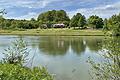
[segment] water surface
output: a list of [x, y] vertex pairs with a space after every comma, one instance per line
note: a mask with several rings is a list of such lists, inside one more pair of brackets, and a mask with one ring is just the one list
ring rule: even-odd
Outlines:
[[[0, 53], [4, 53], [4, 49], [9, 48], [7, 47], [11, 46], [11, 42], [16, 40], [20, 38], [21, 37], [28, 43], [28, 48], [30, 51], [29, 59], [30, 58], [34, 57], [33, 61], [29, 61], [28, 65], [26, 65], [30, 67], [37, 66], [41, 66], [41, 65], [46, 67], [50, 73], [54, 75], [55, 79], [56, 80], [88, 80], [89, 76], [88, 71], [90, 68], [89, 64], [85, 61], [87, 61], [89, 56], [93, 57], [94, 59], [99, 61], [100, 60], [98, 52], [102, 49], [101, 48], [103, 37], [87, 37], [89, 36], [83, 37], [78, 37], [62, 36], [56, 37], [58, 36], [49, 36], [51, 37], [46, 36], [15, 36], [1, 35], [0, 38]], [[3, 55], [1, 54], [0, 57], [1, 60], [3, 56]]]

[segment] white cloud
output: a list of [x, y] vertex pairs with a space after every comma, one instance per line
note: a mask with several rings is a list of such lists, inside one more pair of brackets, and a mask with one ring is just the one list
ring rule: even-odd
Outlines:
[[19, 5], [19, 6], [31, 8], [42, 8], [46, 7], [49, 3], [53, 2], [55, 0], [44, 0], [40, 1], [32, 1], [22, 2], [24, 3]]
[[44, 8], [46, 6], [48, 6], [46, 5], [56, 0], [41, 0], [37, 1], [31, 0], [1, 0], [0, 3], [0, 7], [4, 8], [8, 8], [16, 6], [17, 7], [21, 7], [34, 8]]
[[[102, 0], [75, 0], [0, 0], [0, 9], [6, 9], [7, 12], [8, 10], [7, 18], [14, 18], [14, 16], [16, 20], [18, 16], [18, 19], [23, 19], [21, 18], [27, 19], [31, 19], [29, 18], [34, 17], [38, 16], [38, 15], [40, 11], [44, 11], [52, 9], [64, 9], [68, 11], [69, 11], [71, 7], [72, 8], [71, 10], [73, 11], [68, 12], [69, 16], [71, 17], [78, 12], [82, 13], [83, 14], [88, 18], [91, 15], [97, 15], [104, 18], [107, 18], [114, 14], [118, 14], [120, 10], [120, 1], [115, 3], [115, 1], [112, 5], [111, 3], [114, 1], [110, 1], [105, 0], [101, 3]], [[106, 4], [102, 4], [104, 2]], [[110, 2], [110, 5], [108, 5], [109, 3]], [[99, 6], [95, 7], [97, 5]], [[80, 7], [80, 9], [77, 8]], [[95, 5], [93, 6], [91, 5]]]
[[[56, 0], [0, 0], [0, 9], [6, 9], [6, 11], [9, 11], [8, 14], [5, 15], [6, 18], [23, 19], [29, 19], [34, 17], [35, 19], [37, 17], [39, 13], [35, 12], [34, 11], [33, 9], [37, 9], [37, 8], [40, 9], [45, 7], [50, 3]], [[29, 10], [26, 9], [29, 8]], [[32, 9], [30, 8], [34, 8]]]
[[[9, 19], [15, 19], [20, 20], [24, 19], [29, 20], [32, 18], [35, 18], [36, 19], [38, 15], [38, 14], [34, 12], [30, 12], [27, 14], [22, 16], [16, 17], [9, 17]], [[7, 17], [9, 16], [4, 16]]]
[[71, 17], [77, 13], [79, 12], [80, 13], [84, 14], [87, 18], [92, 15], [97, 15], [103, 18], [108, 18], [115, 14], [116, 14], [120, 13], [120, 2], [116, 2], [118, 3], [113, 3], [115, 4], [101, 6], [92, 8], [84, 8], [78, 9], [74, 11], [68, 12], [69, 16]]

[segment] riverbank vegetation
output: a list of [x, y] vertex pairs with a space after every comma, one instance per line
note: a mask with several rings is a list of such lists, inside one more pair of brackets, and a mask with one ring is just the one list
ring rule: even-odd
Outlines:
[[89, 61], [92, 66], [90, 73], [91, 75], [91, 80], [120, 80], [120, 44], [119, 37], [108, 37], [103, 41], [102, 45], [103, 44], [102, 48], [104, 49], [101, 50], [102, 54], [100, 54], [100, 55], [102, 59], [103, 60], [101, 60], [98, 62], [95, 61], [90, 59]]
[[19, 40], [18, 40], [14, 42], [13, 43], [12, 47], [10, 47], [4, 51], [6, 52], [2, 53], [4, 54], [4, 57], [0, 64], [0, 79], [3, 80], [53, 80], [53, 78], [47, 71], [44, 67], [39, 67], [29, 68], [23, 65], [27, 64], [27, 63], [29, 59], [28, 60], [29, 51], [26, 46], [25, 42], [21, 39]]
[[[49, 29], [53, 28], [51, 29], [58, 28], [66, 28], [70, 29], [71, 28], [75, 30], [84, 30], [88, 29], [91, 30], [95, 30], [99, 29], [113, 33], [111, 34], [114, 35], [120, 35], [120, 18], [119, 20], [120, 14], [116, 15], [114, 15], [111, 17], [107, 19], [103, 19], [96, 15], [92, 15], [88, 18], [86, 18], [83, 14], [79, 13], [78, 13], [75, 15], [70, 19], [66, 12], [67, 11], [61, 10], [51, 10], [53, 11], [48, 11], [40, 14], [37, 19], [32, 18], [31, 20], [20, 20], [10, 19], [6, 19], [2, 16], [0, 16], [0, 29], [3, 30], [18, 30], [20, 31], [28, 29]], [[59, 27], [54, 27], [55, 24], [58, 24]], [[88, 33], [87, 31], [86, 33]], [[61, 24], [63, 25], [60, 25]]]

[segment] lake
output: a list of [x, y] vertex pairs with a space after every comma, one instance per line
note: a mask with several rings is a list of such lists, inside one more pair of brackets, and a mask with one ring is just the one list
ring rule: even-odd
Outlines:
[[[102, 58], [99, 57], [99, 51], [100, 53], [103, 37], [93, 36], [88, 37], [88, 36], [77, 37], [73, 36], [58, 36], [60, 37], [54, 36], [21, 36], [1, 35], [0, 38], [0, 53], [4, 52], [4, 49], [7, 49], [10, 45], [11, 47], [12, 42], [22, 37], [27, 43], [28, 48], [30, 51], [30, 53], [29, 58], [33, 60], [29, 60], [29, 62], [25, 65], [29, 67], [40, 66], [45, 66], [48, 70], [50, 73], [54, 75], [55, 80], [88, 80], [89, 78], [88, 70], [90, 70], [90, 66], [87, 62], [89, 56], [93, 58], [94, 60], [98, 61]], [[3, 55], [1, 54], [0, 57], [1, 60], [3, 57]], [[33, 57], [34, 55], [34, 59]]]

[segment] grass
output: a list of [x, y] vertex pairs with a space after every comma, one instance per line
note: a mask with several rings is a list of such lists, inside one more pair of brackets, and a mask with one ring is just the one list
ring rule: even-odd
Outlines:
[[17, 30], [13, 31], [14, 30], [0, 30], [0, 35], [31, 35], [46, 36], [104, 36], [104, 32], [101, 30], [80, 30], [66, 29], [30, 29], [28, 30], [20, 30], [22, 31]]

